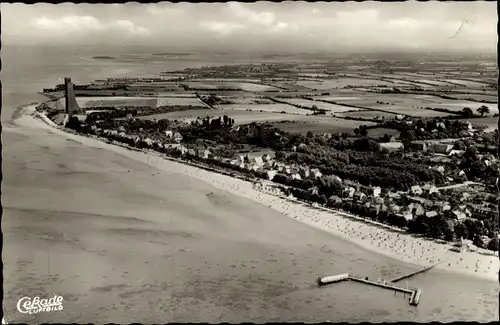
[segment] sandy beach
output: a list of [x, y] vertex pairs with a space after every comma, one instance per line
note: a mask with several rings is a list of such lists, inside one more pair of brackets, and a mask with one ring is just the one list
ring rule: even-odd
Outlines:
[[[168, 160], [152, 153], [148, 154], [129, 150], [93, 139], [67, 133], [58, 129], [53, 132], [59, 132], [71, 139], [81, 142], [86, 145], [111, 150], [132, 159], [143, 162], [159, 170], [182, 174], [202, 180], [222, 191], [226, 191], [262, 204], [276, 211], [293, 219], [330, 233], [343, 239], [348, 240], [368, 250], [405, 262], [425, 267], [439, 263], [436, 267], [447, 271], [461, 273], [497, 281], [500, 267], [498, 256], [485, 249], [479, 249], [475, 252], [466, 252], [458, 253], [451, 250], [451, 243], [440, 243], [427, 239], [413, 236], [403, 231], [393, 229], [389, 230], [360, 220], [356, 220], [341, 212], [322, 211], [301, 203], [297, 203], [253, 189], [252, 183], [206, 170]], [[25, 116], [21, 123], [33, 123], [40, 127], [44, 124], [51, 124], [56, 127], [50, 120], [40, 114], [33, 113], [36, 118]], [[24, 113], [28, 113], [34, 108], [30, 105]]]

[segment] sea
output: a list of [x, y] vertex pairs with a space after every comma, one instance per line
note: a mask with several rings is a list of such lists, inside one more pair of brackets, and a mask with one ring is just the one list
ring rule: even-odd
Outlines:
[[[38, 93], [44, 88], [51, 87], [62, 82], [64, 77], [71, 77], [75, 83], [83, 83], [110, 77], [117, 77], [154, 75], [164, 71], [173, 71], [204, 66], [262, 62], [259, 58], [226, 55], [208, 56], [199, 55], [161, 60], [144, 59], [126, 62], [98, 61], [91, 59], [97, 55], [116, 55], [116, 53], [104, 53], [97, 48], [81, 50], [35, 46], [4, 46], [1, 50], [2, 69], [0, 74], [2, 85], [2, 106], [1, 119], [3, 128], [2, 141], [4, 160], [2, 168], [4, 176], [14, 171], [15, 166], [28, 159], [43, 159], [42, 151], [47, 149], [29, 145], [29, 138], [24, 141], [13, 141], [14, 135], [25, 133], [24, 129], [12, 123], [21, 106], [46, 99]], [[457, 321], [475, 321], [486, 322], [498, 320], [499, 284], [495, 281], [489, 281], [437, 270], [433, 270], [410, 281], [410, 285], [422, 288], [422, 299], [419, 307], [410, 307], [400, 303], [390, 303], [391, 296], [383, 295], [378, 299], [388, 299], [387, 303], [379, 303], [375, 309], [370, 306], [370, 301], [363, 297], [353, 298], [352, 287], [342, 285], [322, 290], [338, 290], [353, 299], [352, 303], [342, 305], [342, 309], [317, 310], [318, 301], [301, 300], [301, 305], [287, 311], [287, 317], [280, 319], [311, 322], [334, 321], [412, 321], [425, 322], [435, 320], [444, 322]], [[349, 257], [360, 249], [345, 243], [339, 258], [350, 263], [343, 266], [346, 270], [374, 267], [363, 263], [363, 256], [370, 256], [370, 263], [377, 265], [376, 269], [383, 270], [388, 257], [378, 257], [368, 252], [360, 253], [360, 260]], [[9, 180], [2, 182], [2, 198], [5, 194], [17, 193], [16, 202], [29, 201], [34, 197], [23, 197], [22, 183], [32, 182], [33, 175], [28, 170], [24, 173], [16, 173], [16, 181]], [[84, 159], [78, 155], [78, 148], [73, 148], [72, 154], [64, 159]], [[11, 319], [21, 321], [16, 311], [9, 310]], [[4, 209], [3, 219], [15, 217], [9, 210]], [[9, 251], [9, 241], [4, 238], [4, 251]], [[316, 311], [307, 315], [303, 313], [309, 306]], [[276, 317], [266, 319], [264, 310], [262, 320], [281, 320]], [[5, 280], [13, 272], [4, 270]], [[73, 318], [78, 322], [85, 322], [85, 317]], [[104, 322], [115, 322], [117, 318], [102, 320]], [[125, 49], [120, 49], [122, 53], [134, 55]], [[51, 189], [40, 188], [40, 194]], [[318, 297], [328, 298], [324, 291]], [[377, 297], [372, 288], [370, 297]], [[6, 291], [6, 297], [13, 299], [22, 298], [9, 296]], [[51, 137], [50, 133], [44, 133], [40, 136]], [[11, 203], [2, 199], [2, 204], [7, 205]], [[68, 175], [64, 177], [82, 177], [78, 175]], [[72, 312], [65, 309], [66, 314]], [[4, 156], [11, 153], [11, 157]], [[12, 280], [9, 285], [12, 289]]]

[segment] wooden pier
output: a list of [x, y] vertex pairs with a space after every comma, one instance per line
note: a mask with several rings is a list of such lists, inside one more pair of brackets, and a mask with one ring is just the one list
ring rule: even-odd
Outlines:
[[[421, 289], [413, 289], [403, 288], [390, 284], [369, 280], [366, 277], [365, 279], [352, 276], [347, 273], [343, 274], [335, 275], [331, 276], [319, 277], [317, 280], [319, 286], [335, 283], [347, 280], [375, 286], [386, 289], [392, 290], [395, 292], [402, 292], [405, 294], [410, 294], [409, 304], [413, 306], [417, 306], [421, 295]], [[422, 270], [418, 272], [423, 272]]]
[[388, 284], [386, 284], [378, 282], [360, 278], [349, 276], [349, 280], [366, 284], [376, 286], [383, 288], [401, 292], [411, 294], [415, 293], [414, 292], [414, 290], [407, 289]]
[[438, 265], [443, 262], [440, 262], [433, 265], [427, 267], [423, 269], [410, 273], [396, 278], [392, 280], [390, 280], [390, 282], [395, 283], [404, 279], [406, 279], [413, 276], [427, 271]]

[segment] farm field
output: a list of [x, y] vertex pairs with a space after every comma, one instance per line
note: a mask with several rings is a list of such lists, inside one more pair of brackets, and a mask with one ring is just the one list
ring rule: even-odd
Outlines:
[[157, 100], [157, 106], [203, 106], [203, 104], [195, 97], [158, 97]]
[[300, 120], [293, 122], [272, 123], [275, 127], [286, 132], [297, 133], [304, 133], [311, 131], [314, 133], [352, 133], [353, 129], [357, 128], [361, 125], [375, 125], [374, 123], [361, 121], [356, 121], [346, 120], [334, 118], [329, 118], [319, 119], [315, 117], [311, 117], [308, 119]]
[[[92, 107], [115, 106], [113, 107], [134, 106], [147, 106], [151, 107], [164, 106], [203, 106], [196, 98], [191, 96], [189, 97], [134, 97], [103, 96], [101, 97], [76, 97], [77, 103], [83, 108]], [[60, 106], [64, 108], [64, 98], [58, 100]]]
[[459, 79], [447, 79], [446, 81], [452, 82], [453, 83], [460, 84], [467, 87], [472, 88], [481, 88], [487, 86], [483, 83]]
[[355, 108], [348, 107], [334, 104], [327, 103], [319, 101], [313, 101], [305, 99], [299, 98], [293, 98], [291, 99], [286, 99], [286, 101], [293, 104], [300, 105], [311, 108], [314, 105], [321, 109], [327, 110], [336, 113], [344, 112], [350, 110], [355, 110]]
[[476, 102], [466, 101], [458, 101], [442, 99], [442, 101], [434, 104], [432, 104], [432, 107], [440, 108], [444, 108], [455, 111], [461, 111], [464, 107], [468, 107], [470, 108], [475, 112], [477, 108], [478, 108], [483, 105], [487, 106], [490, 110], [491, 115], [499, 112], [498, 109], [498, 104], [485, 104]]
[[212, 90], [223, 89], [232, 89], [253, 92], [257, 92], [277, 90], [277, 88], [272, 86], [256, 84], [245, 82], [206, 82], [194, 81], [192, 82], [184, 82], [182, 83], [190, 88], [195, 89], [208, 89]]
[[311, 89], [329, 89], [342, 88], [348, 86], [374, 86], [381, 85], [392, 86], [393, 84], [389, 82], [385, 81], [369, 79], [347, 78], [340, 78], [338, 79], [328, 79], [317, 81], [297, 81], [297, 84]]
[[318, 100], [337, 101], [344, 101], [357, 100], [361, 99], [358, 97], [340, 96], [315, 96], [314, 99]]
[[452, 86], [451, 84], [446, 82], [430, 79], [418, 79], [414, 81], [428, 83], [433, 84], [437, 86], [447, 87]]
[[488, 131], [492, 131], [496, 129], [498, 129], [498, 121], [499, 121], [498, 117], [487, 117], [485, 118], [463, 119], [460, 119], [460, 121], [465, 122], [471, 122], [472, 125], [488, 126]]
[[394, 113], [390, 113], [378, 111], [368, 110], [361, 110], [357, 111], [352, 111], [344, 112], [337, 115], [342, 116], [350, 117], [371, 118], [377, 118], [375, 117], [384, 118], [393, 118], [398, 114]]
[[328, 74], [322, 73], [298, 73], [297, 75], [301, 77], [321, 78], [325, 78], [332, 77]]
[[199, 117], [202, 118], [208, 116], [212, 118], [225, 115], [231, 118], [235, 119], [235, 124], [241, 125], [242, 124], [248, 124], [254, 122], [263, 123], [267, 122], [288, 121], [293, 121], [314, 118], [314, 116], [297, 115], [289, 114], [283, 114], [271, 112], [265, 112], [238, 110], [227, 110], [223, 109], [215, 110], [211, 110], [195, 109], [197, 110], [180, 111], [144, 116], [139, 118], [148, 120], [155, 119], [162, 119], [166, 118], [171, 119], [182, 119], [195, 120]]
[[[142, 106], [157, 107], [157, 97], [126, 97], [112, 96], [108, 97], [104, 96], [105, 97], [76, 97], [76, 100], [79, 106], [83, 108], [92, 107], [113, 106], [117, 107], [128, 106]], [[64, 99], [61, 100], [64, 106]]]
[[307, 115], [312, 113], [310, 110], [300, 109], [290, 105], [277, 103], [272, 103], [270, 104], [252, 104], [248, 105], [242, 104], [238, 104], [218, 105], [218, 108], [228, 111], [233, 110], [241, 111], [252, 110], [253, 112], [257, 112], [262, 111], [274, 113], [280, 113], [284, 111], [288, 114], [296, 114]]
[[390, 135], [388, 136], [393, 136], [398, 137], [400, 133], [399, 131], [394, 129], [380, 128], [375, 128], [371, 129], [368, 129], [368, 136], [371, 137], [382, 137], [386, 134]]

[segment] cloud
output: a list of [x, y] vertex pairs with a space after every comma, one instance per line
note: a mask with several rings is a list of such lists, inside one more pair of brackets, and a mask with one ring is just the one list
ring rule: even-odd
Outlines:
[[137, 26], [132, 22], [128, 20], [116, 20], [104, 23], [92, 16], [67, 16], [57, 19], [45, 18], [47, 17], [36, 18], [31, 21], [32, 26], [43, 31], [54, 32], [61, 34], [77, 33], [84, 34], [90, 33], [112, 31], [129, 33], [129, 35], [142, 36], [150, 36], [150, 31], [145, 27]]
[[207, 22], [204, 22], [200, 23], [200, 27], [204, 29], [206, 29], [222, 36], [227, 36], [238, 30], [244, 29], [245, 27], [246, 26], [240, 24], [216, 21], [211, 21]]
[[274, 13], [269, 11], [256, 11], [252, 10], [240, 3], [234, 2], [230, 2], [226, 8], [229, 12], [231, 16], [236, 18], [240, 21], [244, 23], [253, 27], [263, 27], [265, 31], [270, 30], [281, 30], [285, 29], [289, 24], [285, 22], [277, 21], [276, 17]]
[[167, 6], [165, 5], [153, 4], [149, 4], [151, 5], [146, 5], [146, 11], [151, 14], [156, 15], [177, 15], [182, 13], [182, 10], [179, 8], [175, 8], [171, 5]]

